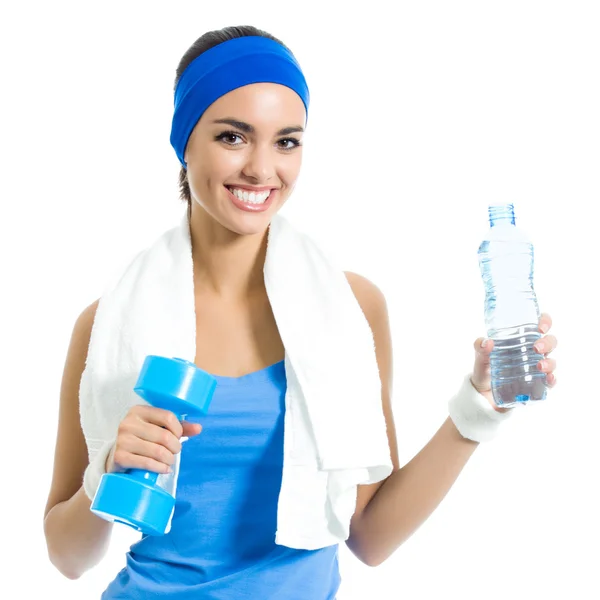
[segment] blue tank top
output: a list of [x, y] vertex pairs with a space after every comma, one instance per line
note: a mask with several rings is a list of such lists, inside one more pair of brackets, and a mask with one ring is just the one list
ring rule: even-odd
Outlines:
[[216, 376], [218, 383], [207, 416], [197, 420], [204, 426], [202, 432], [183, 443], [175, 509], [170, 532], [163, 536], [144, 536], [132, 546], [126, 556], [126, 564], [102, 595], [102, 600], [168, 598], [172, 600], [334, 600], [340, 584], [337, 544], [316, 550], [298, 550], [275, 544], [278, 499], [282, 477], [283, 455], [283, 430], [286, 383], [284, 360], [263, 369], [237, 378]]

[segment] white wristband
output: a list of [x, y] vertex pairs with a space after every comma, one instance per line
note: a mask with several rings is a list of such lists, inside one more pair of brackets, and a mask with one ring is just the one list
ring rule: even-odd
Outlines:
[[475, 389], [470, 380], [470, 375], [466, 375], [457, 393], [448, 401], [448, 408], [451, 419], [462, 436], [468, 439], [478, 442], [490, 441], [495, 437], [501, 424], [513, 414], [513, 408], [503, 412], [496, 411], [487, 399]]
[[106, 473], [106, 461], [115, 442], [115, 440], [110, 440], [104, 443], [103, 443], [90, 462], [84, 473], [83, 484], [84, 490], [89, 499], [93, 500], [101, 479], [102, 475]]

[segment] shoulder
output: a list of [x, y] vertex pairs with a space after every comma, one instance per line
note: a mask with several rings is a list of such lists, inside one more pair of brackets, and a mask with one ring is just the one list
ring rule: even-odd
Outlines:
[[83, 309], [79, 316], [77, 320], [81, 325], [91, 327], [95, 318], [95, 316], [100, 299], [98, 299]]
[[367, 278], [354, 272], [344, 271], [347, 280], [365, 316], [372, 327], [376, 323], [380, 323], [382, 319], [387, 320], [387, 303], [384, 295], [382, 291], [377, 285]]
[[99, 298], [92, 303], [84, 308], [78, 316], [73, 327], [69, 354], [74, 360], [84, 366], [86, 358], [92, 330], [97, 309], [99, 302]]
[[74, 334], [81, 336], [89, 340], [95, 317], [98, 305], [100, 300], [98, 299], [83, 309], [77, 318], [74, 329]]
[[389, 314], [386, 299], [381, 289], [366, 277], [352, 272], [344, 272], [354, 294], [369, 325], [372, 332], [376, 356], [384, 392], [384, 405], [388, 402], [388, 392], [391, 394], [393, 376], [392, 375], [393, 353]]

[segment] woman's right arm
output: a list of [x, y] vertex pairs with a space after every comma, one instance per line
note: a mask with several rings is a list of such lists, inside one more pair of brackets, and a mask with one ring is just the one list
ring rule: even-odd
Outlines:
[[85, 365], [92, 327], [98, 302], [96, 301], [82, 312], [74, 326], [64, 368], [60, 393], [60, 403], [52, 482], [44, 514], [44, 529], [50, 561], [61, 573], [70, 579], [77, 579], [85, 572], [100, 562], [108, 549], [113, 524], [97, 516], [89, 510], [91, 503], [82, 486], [84, 472], [88, 464], [88, 451], [80, 424], [79, 403], [79, 385]]
[[[83, 311], [75, 323], [64, 369], [60, 395], [60, 404], [52, 483], [44, 514], [44, 529], [49, 557], [53, 565], [67, 578], [76, 579], [100, 562], [108, 549], [113, 524], [90, 512], [91, 502], [83, 486], [84, 472], [89, 463], [87, 447], [80, 422], [79, 401], [79, 386], [86, 362], [92, 327], [98, 303], [98, 300]], [[198, 423], [180, 422], [173, 412], [141, 404], [132, 407], [119, 425], [116, 441], [106, 461], [105, 472], [118, 472], [133, 468], [165, 473], [175, 461], [175, 455], [181, 451], [181, 436], [191, 437], [200, 433], [202, 428]]]

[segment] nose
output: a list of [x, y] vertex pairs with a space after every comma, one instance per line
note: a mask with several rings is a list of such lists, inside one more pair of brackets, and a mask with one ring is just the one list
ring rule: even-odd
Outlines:
[[276, 161], [272, 149], [265, 145], [255, 145], [250, 151], [247, 157], [247, 160], [243, 169], [243, 174], [260, 182], [266, 182], [274, 176], [276, 171]]

